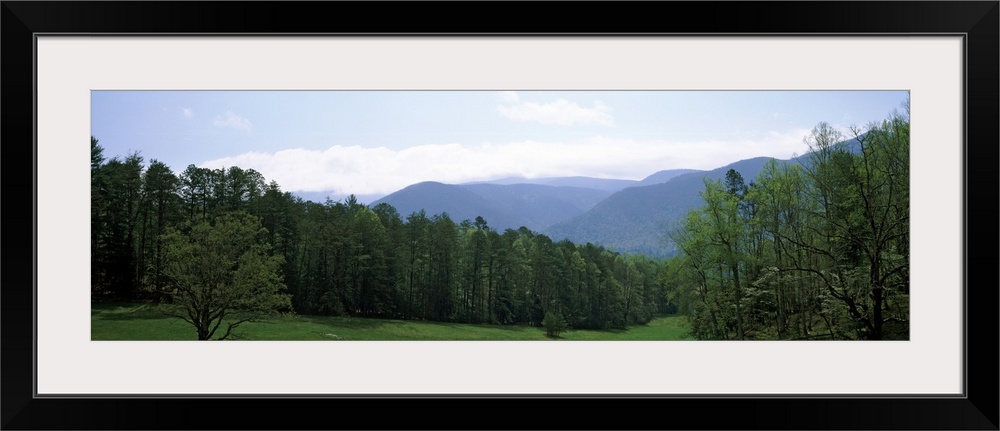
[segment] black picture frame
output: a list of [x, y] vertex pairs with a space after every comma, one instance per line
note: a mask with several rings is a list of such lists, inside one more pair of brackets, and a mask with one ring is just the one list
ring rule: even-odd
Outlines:
[[[0, 297], [2, 402], [0, 424], [5, 429], [689, 429], [998, 429], [998, 288], [997, 272], [998, 132], [1000, 5], [997, 1], [943, 2], [729, 2], [559, 3], [549, 10], [536, 3], [350, 4], [312, 2], [3, 2], [0, 12], [2, 67], [2, 196], [5, 203]], [[34, 39], [38, 33], [179, 34], [270, 34], [549, 35], [583, 36], [591, 34], [855, 35], [959, 34], [965, 44], [965, 239], [965, 397], [821, 397], [711, 396], [690, 398], [643, 396], [518, 396], [222, 397], [113, 397], [37, 398], [34, 391], [34, 341], [35, 235], [35, 175], [26, 161], [34, 159]], [[387, 14], [409, 18], [401, 23], [384, 18]]]

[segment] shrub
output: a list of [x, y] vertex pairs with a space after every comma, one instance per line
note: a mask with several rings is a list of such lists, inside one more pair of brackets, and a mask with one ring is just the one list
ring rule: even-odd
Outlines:
[[547, 311], [542, 322], [542, 323], [546, 330], [546, 335], [553, 338], [557, 338], [562, 332], [566, 330], [568, 326], [562, 314], [557, 311]]

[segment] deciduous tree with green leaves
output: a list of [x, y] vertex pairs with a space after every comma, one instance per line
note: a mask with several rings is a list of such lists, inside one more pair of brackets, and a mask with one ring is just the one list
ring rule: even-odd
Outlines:
[[[260, 320], [266, 316], [291, 307], [290, 296], [284, 293], [285, 287], [280, 272], [283, 256], [270, 254], [270, 245], [263, 241], [267, 234], [257, 217], [241, 212], [221, 215], [212, 222], [204, 221], [191, 225], [186, 230], [174, 230], [164, 235], [165, 271], [175, 290], [173, 304], [164, 307], [168, 313], [194, 325], [198, 340], [228, 339], [240, 324]], [[221, 336], [217, 336], [221, 327], [226, 328]]]

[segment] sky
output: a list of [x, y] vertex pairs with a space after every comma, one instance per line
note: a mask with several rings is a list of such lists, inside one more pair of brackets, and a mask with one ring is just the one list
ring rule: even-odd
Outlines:
[[268, 182], [275, 180], [285, 192], [326, 192], [335, 198], [352, 194], [376, 198], [422, 181], [457, 183], [521, 176], [528, 177], [582, 176], [639, 180], [664, 169], [714, 169], [742, 159], [763, 156], [788, 159], [809, 151], [803, 139], [822, 121], [844, 131], [886, 118], [908, 98], [907, 91], [167, 91], [91, 91], [91, 134], [98, 139], [106, 158], [138, 153], [146, 163], [158, 159], [179, 175], [189, 164], [212, 169], [233, 166], [259, 171]]

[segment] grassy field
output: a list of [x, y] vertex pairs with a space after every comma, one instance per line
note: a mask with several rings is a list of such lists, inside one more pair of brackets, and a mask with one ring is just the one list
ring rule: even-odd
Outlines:
[[[542, 327], [474, 325], [470, 324], [344, 317], [331, 317], [295, 315], [278, 317], [266, 322], [245, 323], [236, 329], [237, 340], [301, 341], [306, 340], [367, 340], [399, 341], [418, 340], [501, 341], [548, 340]], [[191, 325], [179, 319], [163, 315], [156, 305], [140, 303], [94, 303], [92, 307], [91, 340], [196, 340], [196, 333]], [[665, 316], [656, 318], [646, 325], [615, 331], [569, 330], [560, 335], [562, 340], [626, 341], [647, 340], [690, 340], [686, 318], [679, 316]]]

